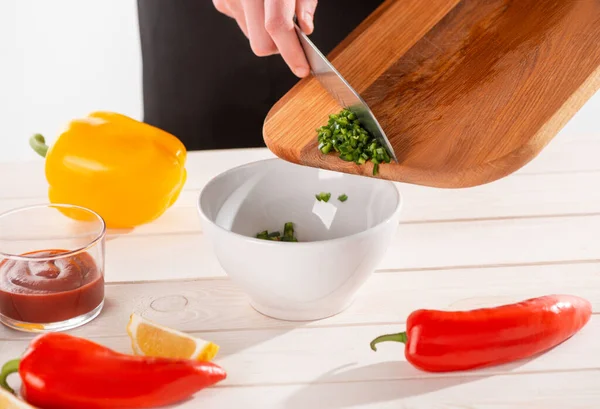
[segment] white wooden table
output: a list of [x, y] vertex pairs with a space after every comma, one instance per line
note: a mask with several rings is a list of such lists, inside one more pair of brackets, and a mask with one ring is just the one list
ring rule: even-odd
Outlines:
[[[377, 354], [369, 349], [370, 340], [381, 333], [403, 330], [406, 316], [416, 308], [463, 309], [508, 302], [555, 292], [570, 293], [589, 298], [597, 312], [600, 302], [600, 134], [560, 135], [540, 156], [517, 173], [498, 182], [466, 190], [440, 190], [410, 185], [400, 186], [405, 199], [403, 222], [386, 257], [362, 290], [351, 308], [339, 315], [319, 322], [293, 323], [273, 320], [256, 313], [248, 304], [243, 293], [231, 283], [215, 259], [200, 226], [195, 206], [199, 191], [211, 177], [235, 165], [272, 156], [264, 149], [220, 152], [194, 152], [189, 155], [189, 179], [180, 200], [161, 219], [127, 234], [111, 233], [108, 239], [106, 262], [107, 294], [105, 311], [94, 322], [72, 332], [124, 352], [131, 352], [125, 328], [132, 311], [157, 321], [214, 341], [222, 346], [216, 361], [228, 371], [228, 380], [179, 406], [183, 408], [279, 408], [302, 409], [325, 408], [467, 408], [490, 409], [513, 408], [597, 408], [600, 404], [600, 320], [597, 315], [573, 339], [534, 359], [479, 371], [431, 375], [416, 370], [405, 362], [402, 344], [382, 344]], [[47, 200], [42, 161], [0, 166], [0, 211]], [[20, 355], [31, 337], [0, 327], [0, 362]]]

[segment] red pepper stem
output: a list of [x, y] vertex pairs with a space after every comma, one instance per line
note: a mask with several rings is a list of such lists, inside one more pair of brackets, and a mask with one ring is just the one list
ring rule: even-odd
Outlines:
[[45, 138], [40, 134], [35, 134], [29, 139], [29, 143], [32, 149], [42, 157], [46, 157], [47, 152], [49, 148], [45, 141]]
[[14, 373], [18, 372], [19, 369], [20, 359], [14, 359], [4, 364], [1, 370], [0, 375], [0, 386], [11, 393], [16, 393], [8, 384], [7, 380], [8, 376]]
[[406, 332], [400, 332], [402, 333], [390, 334], [382, 335], [374, 339], [370, 344], [371, 349], [376, 352], [376, 344], [380, 343], [381, 342], [387, 342], [389, 341], [405, 343], [405, 345], [408, 340], [408, 338]]

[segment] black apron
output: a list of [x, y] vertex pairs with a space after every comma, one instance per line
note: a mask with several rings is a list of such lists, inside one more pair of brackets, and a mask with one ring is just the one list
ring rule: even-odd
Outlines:
[[[138, 9], [143, 67], [143, 89], [144, 121], [175, 135], [191, 150], [263, 147], [262, 126], [268, 111], [298, 80], [285, 64], [280, 55], [259, 58], [253, 54], [248, 41], [234, 20], [217, 12], [210, 0], [138, 0]], [[315, 15], [315, 29], [310, 38], [326, 55], [384, 0], [320, 0]]]

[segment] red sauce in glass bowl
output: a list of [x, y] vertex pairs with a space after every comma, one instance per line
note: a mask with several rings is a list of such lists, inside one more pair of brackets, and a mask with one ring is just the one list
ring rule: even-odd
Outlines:
[[26, 260], [5, 259], [0, 264], [0, 314], [11, 319], [29, 323], [54, 323], [77, 317], [90, 312], [100, 305], [104, 298], [104, 280], [102, 272], [91, 255], [85, 252], [48, 261], [41, 260], [37, 261], [35, 257], [41, 258], [59, 255], [67, 250], [42, 250], [23, 254], [32, 259]]

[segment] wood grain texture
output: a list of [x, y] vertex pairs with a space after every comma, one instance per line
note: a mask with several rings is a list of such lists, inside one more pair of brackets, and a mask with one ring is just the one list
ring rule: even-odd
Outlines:
[[[495, 183], [468, 189], [436, 189], [408, 184], [398, 185], [405, 200], [401, 228], [390, 250], [380, 265], [379, 269], [424, 269], [494, 264], [513, 264], [598, 259], [594, 246], [596, 229], [600, 227], [600, 191], [592, 187], [600, 184], [600, 169], [597, 158], [600, 147], [600, 136], [566, 134], [554, 140], [536, 159], [513, 175]], [[192, 152], [188, 159], [189, 179], [178, 202], [158, 220], [128, 232], [110, 232], [107, 245], [106, 278], [111, 282], [139, 280], [190, 279], [197, 277], [223, 277], [225, 273], [216, 260], [209, 243], [203, 235], [196, 209], [196, 203], [200, 190], [209, 179], [229, 168], [273, 156], [266, 148], [212, 152]], [[0, 210], [4, 211], [21, 206], [46, 201], [46, 182], [36, 162], [19, 164], [0, 164], [0, 174], [19, 174], [19, 183], [13, 178], [0, 178]]]
[[[597, 151], [600, 151], [600, 132], [591, 131], [585, 134], [567, 133], [556, 138], [532, 161], [519, 170], [516, 174], [547, 173], [561, 173], [591, 171], [600, 171], [600, 164]], [[186, 168], [188, 172], [188, 178], [183, 190], [202, 189], [210, 179], [233, 167], [256, 161], [276, 157], [272, 152], [264, 148], [251, 148], [211, 151], [195, 151], [189, 152]], [[39, 160], [11, 163], [0, 163], [0, 175], [18, 175], [18, 178], [0, 177], [0, 203], [5, 203], [4, 200], [21, 199], [29, 199], [35, 203], [47, 201], [47, 183], [44, 175], [43, 160]], [[594, 120], [589, 112], [587, 117], [582, 119], [589, 121]], [[600, 92], [595, 99], [596, 104], [600, 105]]]
[[[590, 215], [581, 214], [576, 216], [481, 220], [401, 224], [378, 268], [385, 270], [395, 269], [414, 270], [486, 265], [515, 264], [593, 260], [600, 258], [597, 245], [600, 228], [600, 214]], [[202, 233], [163, 234], [138, 236], [123, 235], [108, 241], [106, 247], [106, 280], [112, 282], [130, 281], [134, 280], [186, 279], [197, 277], [220, 277], [225, 275], [214, 254], [211, 244]]]
[[[492, 184], [464, 190], [436, 189], [401, 183], [406, 202], [403, 223], [380, 268], [360, 290], [354, 303], [341, 314], [316, 322], [298, 323], [273, 320], [252, 310], [244, 293], [220, 269], [197, 220], [195, 205], [199, 192], [209, 179], [228, 168], [272, 156], [266, 149], [189, 153], [189, 180], [177, 204], [160, 219], [131, 232], [110, 234], [107, 250], [106, 308], [96, 320], [69, 333], [86, 337], [123, 352], [131, 351], [125, 330], [131, 312], [218, 343], [222, 347], [216, 359], [230, 374], [225, 382], [202, 392], [172, 409], [220, 408], [295, 409], [315, 408], [392, 409], [581, 409], [596, 408], [600, 399], [600, 321], [600, 257], [597, 234], [600, 227], [599, 165], [600, 138], [596, 135], [569, 134], [555, 140], [535, 160], [511, 176]], [[405, 362], [401, 345], [383, 345], [375, 354], [366, 345], [375, 334], [403, 329], [407, 315], [416, 308], [467, 309], [502, 304], [550, 293], [568, 293], [585, 297], [592, 303], [594, 314], [589, 324], [572, 339], [532, 359], [476, 371], [435, 375], [419, 372]], [[0, 175], [18, 174], [20, 178], [0, 178], [0, 210], [45, 200], [46, 184], [37, 163], [0, 164]], [[32, 336], [0, 326], [0, 363], [21, 355]], [[8, 381], [17, 387], [16, 375]]]
[[[458, 378], [426, 379], [387, 381], [373, 381], [366, 379], [360, 382], [340, 383], [323, 383], [297, 384], [274, 386], [215, 388], [204, 392], [194, 401], [186, 402], [177, 408], [185, 409], [210, 408], [235, 408], [241, 406], [250, 409], [313, 409], [346, 409], [474, 409], [593, 409], [600, 399], [600, 369], [588, 370], [493, 376], [483, 375]], [[324, 378], [335, 378], [336, 374], [348, 368], [333, 368]], [[361, 372], [360, 366], [356, 371]]]
[[[397, 184], [403, 197], [402, 222], [416, 224], [461, 220], [474, 222], [486, 219], [500, 219], [548, 216], [557, 217], [600, 213], [600, 190], [587, 188], [591, 186], [600, 186], [600, 171], [591, 172], [536, 174], [524, 174], [520, 177], [507, 177], [497, 182], [468, 189], [437, 189], [409, 184]], [[183, 190], [175, 205], [168, 209], [162, 216], [151, 223], [137, 227], [130, 231], [110, 229], [107, 236], [112, 240], [118, 237], [151, 236], [166, 234], [199, 233], [203, 231], [198, 215], [197, 204], [201, 189]], [[0, 199], [0, 212], [45, 201], [42, 197], [28, 198]]]
[[[546, 388], [549, 379], [563, 380], [563, 372], [594, 371], [600, 367], [600, 347], [596, 341], [600, 333], [600, 324], [596, 314], [584, 329], [568, 341], [548, 352], [530, 359], [480, 370], [446, 374], [429, 374], [419, 371], [407, 364], [401, 352], [401, 345], [384, 345], [374, 354], [368, 347], [368, 342], [376, 335], [401, 329], [409, 312], [418, 307], [449, 309], [464, 309], [496, 305], [550, 292], [564, 291], [586, 297], [592, 302], [595, 311], [600, 303], [597, 264], [555, 267], [546, 269], [537, 267], [460, 271], [449, 280], [444, 278], [445, 272], [380, 274], [373, 279], [350, 310], [335, 317], [312, 323], [288, 323], [267, 318], [250, 309], [241, 293], [227, 280], [202, 280], [181, 282], [114, 285], [108, 286], [106, 311], [92, 323], [71, 332], [125, 353], [132, 351], [125, 329], [130, 311], [136, 311], [149, 318], [215, 342], [222, 346], [215, 360], [230, 373], [225, 382], [196, 396], [195, 404], [205, 407], [236, 407], [240, 405], [218, 406], [221, 401], [231, 402], [244, 391], [269, 389], [276, 394], [290, 388], [309, 389], [294, 398], [294, 407], [303, 403], [311, 407], [313, 390], [343, 390], [367, 383], [372, 386], [340, 402], [340, 407], [360, 405], [378, 407], [383, 401], [368, 401], [369, 391], [389, 382], [399, 385], [400, 389], [385, 399], [397, 404], [411, 402], [411, 395], [398, 392], [412, 381], [431, 389], [430, 404], [442, 399], [449, 404], [465, 403], [457, 396], [443, 395], [446, 388], [470, 383], [482, 379], [501, 379], [493, 385], [502, 390], [512, 385], [512, 377], [530, 376], [528, 382], [535, 384], [541, 378]], [[32, 336], [1, 328], [0, 360], [4, 362], [21, 354]], [[505, 403], [507, 408], [516, 408], [521, 401], [502, 401], [504, 394], [497, 391], [486, 391], [486, 399]], [[268, 402], [268, 408], [289, 407], [290, 403], [285, 396], [277, 395], [277, 399]], [[521, 399], [533, 399], [541, 392], [539, 387], [522, 391]], [[583, 392], [575, 389], [563, 389], [572, 399]], [[414, 408], [429, 408], [428, 401], [416, 402]], [[472, 394], [469, 399], [478, 399], [478, 395]], [[16, 387], [15, 377], [10, 382]]]
[[[600, 344], [594, 341], [600, 334], [600, 318], [595, 314], [583, 330], [566, 342], [552, 350], [533, 358], [504, 365], [457, 373], [432, 374], [423, 372], [408, 364], [398, 345], [389, 344], [380, 348], [375, 354], [369, 347], [369, 342], [378, 334], [397, 332], [404, 329], [405, 324], [391, 324], [342, 327], [293, 328], [216, 332], [191, 332], [202, 339], [208, 338], [220, 346], [216, 361], [229, 370], [228, 378], [219, 386], [246, 386], [300, 383], [311, 383], [314, 379], [318, 383], [337, 383], [384, 380], [432, 379], [498, 375], [600, 368]], [[121, 353], [132, 353], [131, 342], [126, 334], [110, 337], [88, 337]], [[3, 341], [0, 351], [0, 359], [7, 359], [22, 353], [24, 341]], [[309, 353], [304, 348], [317, 340], [327, 340]], [[335, 368], [342, 368], [330, 376], [323, 376]], [[294, 371], [279, 371], [281, 367], [294, 368]], [[267, 360], [263, 359], [267, 355], [271, 357]]]
[[[469, 187], [497, 180], [521, 168], [539, 154], [566, 123], [600, 87], [600, 3], [596, 0], [563, 1], [559, 0], [524, 1], [502, 0], [420, 1], [387, 1], [332, 53], [331, 61], [363, 97], [379, 120], [400, 161], [380, 167], [379, 178], [445, 188]], [[328, 115], [341, 109], [313, 77], [301, 81], [273, 107], [264, 124], [263, 134], [268, 147], [278, 156], [295, 163], [372, 177], [372, 164], [360, 166], [342, 161], [333, 155], [321, 155], [316, 148], [316, 128], [326, 123]]]
[[[207, 391], [195, 401], [184, 403], [179, 409], [197, 409], [200, 402], [203, 407], [218, 408], [238, 407], [243, 401], [243, 407], [250, 409], [304, 409], [308, 408], [329, 409], [341, 409], [345, 408], [360, 409], [530, 409], [593, 409], [600, 398], [600, 369], [552, 373], [491, 376], [481, 376], [424, 380], [378, 381], [365, 380], [360, 382], [342, 383], [319, 383], [272, 386], [217, 388]], [[342, 369], [334, 368], [328, 377], [333, 377]]]
[[[208, 339], [212, 337], [209, 333], [218, 332], [304, 328], [373, 326], [388, 324], [403, 324], [411, 311], [417, 308], [431, 308], [451, 310], [475, 308], [512, 302], [549, 293], [566, 293], [578, 295], [590, 300], [594, 311], [600, 310], [600, 260], [595, 262], [495, 267], [483, 267], [446, 269], [418, 271], [382, 272], [374, 274], [362, 288], [353, 304], [342, 314], [318, 321], [302, 323], [275, 320], [264, 316], [252, 309], [245, 294], [232, 282], [225, 277], [208, 279], [172, 280], [157, 282], [137, 282], [108, 284], [106, 288], [106, 306], [102, 313], [93, 323], [72, 331], [73, 334], [98, 338], [121, 336], [132, 312], [136, 312], [144, 317], [186, 332], [204, 333]], [[0, 341], [32, 339], [30, 335], [8, 329], [0, 326]]]
[[[377, 270], [420, 270], [509, 264], [509, 265], [599, 260], [597, 239], [600, 228], [600, 212], [589, 213], [543, 217], [529, 216], [513, 218], [474, 219], [457, 221], [437, 221], [401, 224], [386, 253], [378, 266]], [[213, 252], [212, 245], [202, 232], [171, 232], [164, 230], [155, 234], [141, 235], [122, 234], [110, 237], [106, 244], [106, 260], [105, 277], [108, 282], [125, 282], [138, 280], [189, 279], [200, 277], [222, 277], [226, 275]]]
[[[404, 223], [419, 223], [436, 221], [461, 220], [539, 216], [579, 215], [600, 212], [600, 190], [587, 187], [600, 185], [600, 163], [597, 156], [600, 151], [600, 135], [564, 134], [554, 139], [538, 157], [511, 176], [494, 183], [467, 189], [439, 189], [410, 184], [397, 183], [405, 200], [402, 217]], [[126, 235], [127, 237], [166, 234], [197, 233], [202, 231], [196, 208], [197, 201], [202, 187], [213, 177], [229, 168], [275, 156], [268, 150], [263, 148], [220, 151], [200, 151], [190, 152], [188, 163], [188, 180], [177, 202], [157, 220], [129, 231], [113, 230], [108, 233], [110, 238]], [[19, 174], [19, 181], [12, 178], [0, 178], [0, 213], [23, 206], [47, 202], [46, 183], [39, 161], [20, 163], [0, 163], [0, 174]]]

